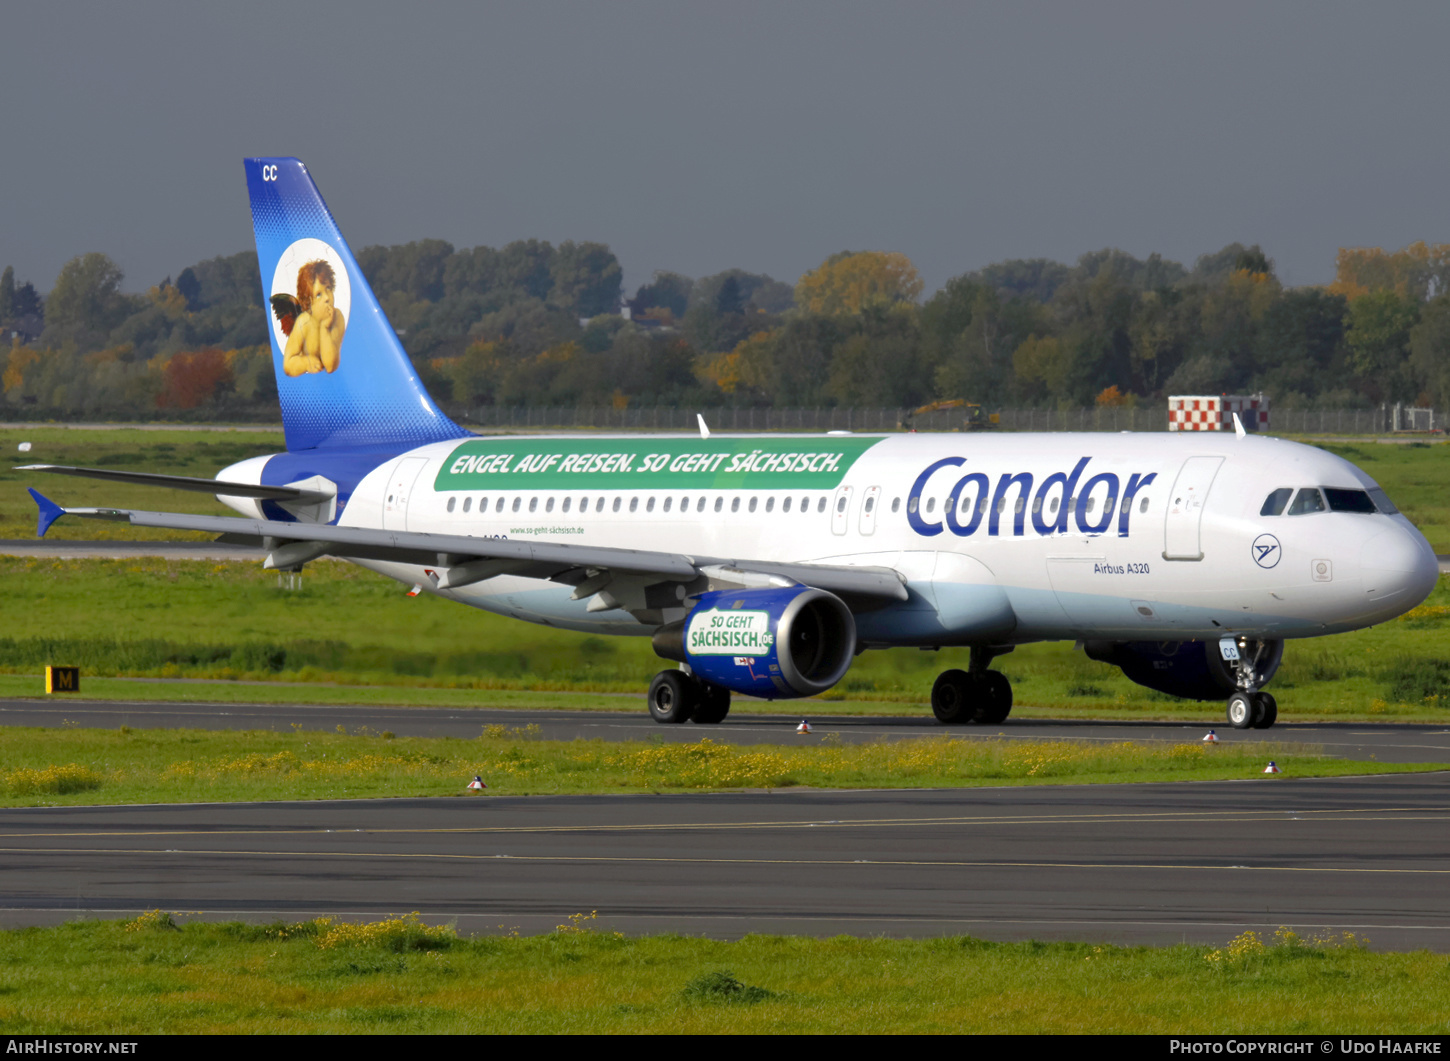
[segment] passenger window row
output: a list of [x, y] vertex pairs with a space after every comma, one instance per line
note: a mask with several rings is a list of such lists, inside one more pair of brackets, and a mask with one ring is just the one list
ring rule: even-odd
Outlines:
[[[478, 499], [478, 515], [529, 512], [539, 512], [541, 498], [536, 495], [527, 499], [517, 496]], [[618, 513], [625, 509], [624, 498], [600, 496], [592, 498], [587, 495], [577, 500], [577, 513], [581, 515], [591, 512], [600, 513], [607, 511]], [[679, 498], [677, 511], [682, 515], [692, 511], [703, 514], [709, 501], [705, 495], [693, 498], [686, 496]], [[650, 497], [644, 499], [643, 509], [647, 513], [654, 513], [658, 501], [661, 512], [670, 513], [675, 507], [675, 497]], [[463, 497], [460, 507], [458, 496], [450, 496], [446, 505], [446, 512], [468, 514], [472, 511], [474, 500], [472, 496]], [[787, 496], [779, 501], [780, 512], [789, 514], [796, 506], [794, 497]], [[558, 507], [561, 513], [570, 513], [576, 499], [569, 495], [563, 497]], [[551, 495], [542, 499], [544, 513], [554, 513], [557, 498]], [[641, 497], [633, 496], [628, 499], [627, 512], [635, 513], [641, 508]], [[770, 514], [776, 510], [777, 498], [772, 495], [765, 498], [763, 511]], [[801, 496], [797, 511], [803, 514], [810, 512], [811, 502], [810, 496]], [[752, 494], [745, 507], [752, 514], [760, 508], [760, 498]], [[737, 514], [742, 508], [742, 497], [736, 496], [730, 499], [730, 511]], [[718, 514], [724, 510], [725, 497], [716, 495], [712, 508]], [[826, 512], [827, 498], [820, 496], [814, 509], [819, 513]]]
[[[968, 495], [961, 498], [959, 509], [961, 516], [970, 515], [974, 506], [974, 499]], [[983, 495], [975, 499], [976, 512], [979, 517], [987, 512], [988, 504], [987, 496]], [[1108, 496], [1103, 503], [1103, 513], [1111, 513], [1116, 507], [1118, 500], [1117, 496]], [[1059, 510], [1061, 498], [1053, 497], [1047, 507], [1048, 515], [1055, 515]], [[1092, 514], [1096, 511], [1097, 497], [1090, 495], [1086, 501], [1085, 514]], [[1012, 513], [1017, 514], [1024, 512], [1025, 499], [1019, 496], [1013, 504]], [[936, 511], [937, 498], [927, 498], [924, 510], [928, 515]], [[1003, 497], [997, 500], [996, 511], [1000, 514], [1007, 512], [1007, 499]], [[1139, 513], [1146, 513], [1149, 508], [1149, 496], [1143, 495], [1139, 505]], [[1038, 514], [1042, 511], [1042, 497], [1034, 498], [1031, 511]], [[911, 513], [917, 511], [920, 498], [912, 498], [908, 508]], [[1080, 499], [1075, 496], [1068, 499], [1068, 510], [1072, 511]], [[892, 512], [898, 511], [899, 498], [892, 503]], [[943, 512], [950, 506], [943, 502]]]

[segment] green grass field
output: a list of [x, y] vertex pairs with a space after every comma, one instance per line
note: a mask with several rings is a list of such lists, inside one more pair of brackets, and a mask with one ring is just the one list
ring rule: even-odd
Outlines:
[[[689, 743], [540, 740], [528, 727], [481, 726], [478, 738], [399, 738], [366, 730], [354, 733], [0, 727], [0, 806], [60, 805], [466, 796], [479, 799], [501, 795], [643, 793], [675, 790], [773, 789], [798, 786], [862, 789], [963, 787], [1255, 779], [1269, 786], [1285, 779], [1445, 770], [1445, 765], [1352, 762], [1320, 755], [1317, 747], [1254, 740], [1208, 746], [1190, 737], [1180, 744], [1020, 741], [946, 736], [847, 745], [830, 736], [803, 737], [799, 745], [737, 745], [716, 743], [707, 736]], [[466, 793], [466, 783], [477, 774], [490, 786], [486, 797]], [[1273, 759], [1282, 772], [1264, 776], [1264, 766]]]
[[1308, 940], [1292, 933], [1244, 934], [1220, 945], [1155, 948], [1066, 943], [992, 943], [968, 937], [916, 940], [751, 936], [732, 942], [669, 936], [633, 937], [593, 930], [589, 911], [570, 917], [553, 933], [527, 938], [504, 934], [467, 939], [406, 914], [360, 926], [324, 919], [296, 924], [205, 924], [157, 911], [126, 922], [77, 922], [54, 928], [0, 932], [0, 1024], [7, 1034], [264, 1033], [794, 1033], [814, 1033], [1445, 1034], [1450, 1030], [1450, 960], [1441, 954], [1372, 952], [1355, 936]]
[[[249, 457], [285, 450], [282, 432], [155, 430], [128, 428], [82, 429], [46, 428], [0, 430], [0, 538], [35, 538], [37, 507], [26, 491], [29, 486], [68, 507], [117, 507], [216, 515], [237, 515], [207, 494], [18, 471], [15, 467], [33, 464], [56, 464], [212, 478], [224, 467]], [[72, 518], [50, 532], [52, 537], [85, 540], [208, 540], [207, 535]], [[30, 452], [18, 452], [20, 442], [31, 442]]]

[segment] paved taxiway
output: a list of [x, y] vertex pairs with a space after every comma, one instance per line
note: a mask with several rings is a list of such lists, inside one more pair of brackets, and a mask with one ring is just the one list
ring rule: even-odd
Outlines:
[[718, 726], [656, 725], [643, 708], [642, 697], [620, 697], [621, 702], [639, 706], [618, 712], [526, 709], [378, 707], [353, 705], [199, 704], [56, 699], [0, 700], [0, 725], [216, 729], [290, 731], [296, 726], [306, 730], [391, 732], [399, 736], [477, 737], [487, 725], [538, 726], [541, 739], [575, 739], [696, 741], [704, 737], [720, 742], [800, 744], [838, 738], [849, 743], [950, 734], [964, 738], [1055, 739], [1181, 743], [1199, 741], [1211, 727], [1223, 743], [1246, 742], [1311, 745], [1334, 757], [1395, 762], [1450, 762], [1450, 728], [1444, 725], [1282, 722], [1269, 731], [1236, 731], [1220, 721], [1211, 721], [1212, 707], [1205, 704], [1205, 722], [1157, 723], [1013, 719], [998, 727], [942, 727], [923, 704], [920, 715], [896, 717], [811, 715], [812, 734], [795, 734], [800, 714], [763, 715], [736, 713]]
[[1450, 773], [1376, 778], [882, 792], [803, 790], [638, 796], [490, 798], [0, 810], [0, 846], [5, 866], [0, 925], [46, 924], [82, 916], [115, 917], [157, 907], [208, 918], [295, 919], [327, 914], [366, 918], [417, 910], [428, 920], [455, 920], [462, 932], [548, 931], [574, 913], [599, 910], [598, 928], [635, 932], [673, 931], [731, 937], [750, 932], [917, 935], [964, 933], [995, 939], [1063, 938], [1124, 943], [1221, 942], [1244, 930], [1354, 931], [1380, 948], [1449, 950]]

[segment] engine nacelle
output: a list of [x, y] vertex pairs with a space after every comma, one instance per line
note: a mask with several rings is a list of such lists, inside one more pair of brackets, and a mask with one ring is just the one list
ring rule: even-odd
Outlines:
[[842, 600], [827, 592], [802, 586], [714, 591], [701, 594], [686, 619], [660, 627], [653, 636], [653, 648], [662, 657], [686, 663], [699, 678], [736, 692], [767, 699], [782, 699], [816, 695], [829, 689], [846, 674], [856, 650], [855, 618]]
[[[1133, 642], [1087, 641], [1083, 647], [1089, 658], [1118, 666], [1128, 678], [1136, 683], [1174, 696], [1198, 700], [1223, 700], [1238, 690], [1233, 665], [1223, 660], [1217, 643], [1201, 641], [1175, 642]], [[1263, 686], [1278, 669], [1283, 653], [1283, 641], [1251, 641], [1240, 651], [1251, 661], [1256, 658], [1256, 685]]]

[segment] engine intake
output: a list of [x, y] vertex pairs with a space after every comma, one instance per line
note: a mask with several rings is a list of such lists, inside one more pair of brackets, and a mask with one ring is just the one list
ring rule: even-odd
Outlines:
[[659, 656], [688, 664], [697, 677], [734, 691], [767, 699], [786, 699], [820, 694], [835, 685], [848, 670], [857, 645], [853, 613], [839, 598], [825, 591], [802, 586], [715, 591], [702, 594], [684, 620], [660, 627], [653, 636], [652, 645]]

